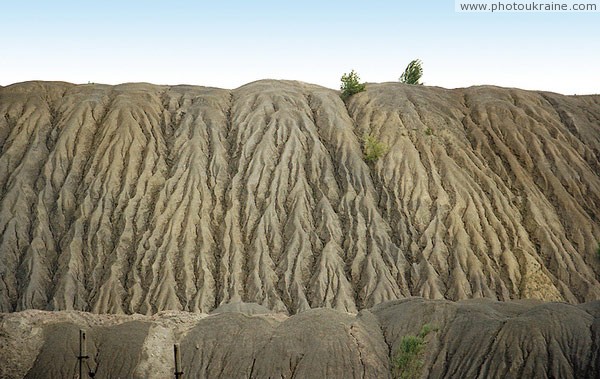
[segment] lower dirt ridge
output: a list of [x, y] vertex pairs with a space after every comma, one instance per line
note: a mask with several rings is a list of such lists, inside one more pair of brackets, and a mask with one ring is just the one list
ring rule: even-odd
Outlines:
[[379, 304], [356, 314], [326, 308], [312, 309], [291, 316], [273, 311], [257, 304], [232, 303], [219, 307], [209, 314], [168, 311], [149, 316], [139, 315], [103, 315], [72, 311], [49, 312], [34, 310], [0, 314], [0, 378], [72, 378], [78, 376], [79, 330], [86, 332], [86, 359], [82, 360], [84, 373], [92, 372], [98, 378], [174, 378], [173, 345], [180, 344], [183, 378], [526, 378], [600, 378], [600, 300], [577, 305], [526, 300], [503, 302], [486, 299], [455, 302], [414, 297]]

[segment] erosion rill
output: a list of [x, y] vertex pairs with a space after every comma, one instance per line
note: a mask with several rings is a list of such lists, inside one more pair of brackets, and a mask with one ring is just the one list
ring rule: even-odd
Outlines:
[[[454, 90], [394, 83], [373, 84], [344, 103], [336, 91], [300, 82], [260, 81], [232, 90], [190, 86], [159, 86], [147, 84], [85, 85], [51, 82], [30, 82], [0, 87], [0, 312], [0, 378], [77, 377], [78, 354], [98, 377], [166, 378], [175, 376], [174, 346], [179, 346], [182, 377], [357, 377], [380, 378], [398, 374], [407, 377], [581, 377], [600, 378], [600, 209], [600, 95], [570, 96], [485, 86]], [[87, 331], [87, 353], [79, 353], [78, 332]], [[365, 160], [365, 140], [382, 148]]]

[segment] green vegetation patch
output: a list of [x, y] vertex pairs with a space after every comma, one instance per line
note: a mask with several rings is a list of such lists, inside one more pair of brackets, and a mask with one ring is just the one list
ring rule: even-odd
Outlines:
[[422, 62], [418, 58], [409, 63], [402, 75], [400, 76], [399, 81], [406, 84], [422, 85], [422, 81], [421, 83], [420, 80], [423, 74]]
[[387, 153], [388, 149], [387, 145], [380, 141], [372, 135], [365, 135], [363, 139], [363, 148], [364, 158], [367, 163], [374, 163], [385, 154]]
[[353, 70], [348, 74], [343, 74], [341, 78], [341, 88], [342, 92], [340, 96], [345, 101], [353, 95], [359, 92], [365, 91], [365, 87], [366, 87], [364, 83], [360, 83], [360, 78], [356, 72]]
[[410, 335], [405, 336], [401, 339], [399, 348], [392, 360], [392, 375], [394, 378], [407, 379], [415, 379], [420, 377], [423, 370], [425, 349], [427, 344], [425, 337], [432, 331], [437, 331], [437, 329], [425, 323], [418, 335], [414, 336]]

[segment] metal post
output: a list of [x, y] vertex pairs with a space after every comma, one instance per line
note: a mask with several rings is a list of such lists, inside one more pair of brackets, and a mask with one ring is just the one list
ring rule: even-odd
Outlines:
[[174, 349], [175, 369], [175, 379], [181, 379], [183, 375], [183, 371], [181, 371], [181, 365], [180, 348], [179, 344], [174, 344]]
[[81, 330], [80, 329], [79, 336], [79, 354], [78, 358], [79, 366], [79, 379], [83, 379], [83, 367], [84, 359], [87, 359], [88, 357], [86, 353], [86, 336], [85, 331]]

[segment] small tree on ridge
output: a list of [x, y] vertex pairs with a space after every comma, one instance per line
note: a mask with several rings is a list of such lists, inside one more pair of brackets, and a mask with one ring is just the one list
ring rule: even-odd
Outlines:
[[343, 74], [341, 78], [341, 85], [340, 89], [342, 90], [341, 96], [342, 100], [346, 101], [349, 97], [357, 93], [365, 90], [365, 84], [360, 82], [360, 78], [356, 72], [353, 70], [348, 74]]
[[422, 63], [419, 59], [415, 59], [409, 63], [405, 70], [399, 79], [401, 83], [421, 85], [423, 83], [419, 82], [423, 74]]

